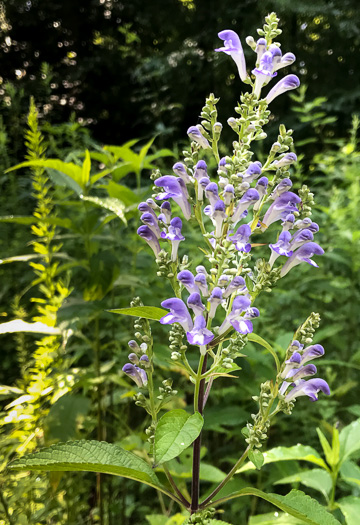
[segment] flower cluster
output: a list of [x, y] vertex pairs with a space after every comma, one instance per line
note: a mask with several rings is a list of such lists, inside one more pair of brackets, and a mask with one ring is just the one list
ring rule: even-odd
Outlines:
[[[267, 107], [276, 97], [299, 86], [299, 79], [293, 74], [286, 75], [262, 98], [262, 90], [277, 75], [279, 70], [292, 64], [296, 57], [290, 52], [282, 54], [280, 45], [270, 36], [256, 40], [249, 36], [246, 40], [256, 55], [252, 77], [248, 75], [240, 37], [233, 30], [225, 30], [218, 33], [225, 45], [215, 50], [229, 54], [236, 63], [241, 80], [252, 86], [252, 92], [242, 96], [242, 104], [236, 110], [242, 117], [228, 119], [228, 124], [238, 136], [232, 156], [219, 157], [218, 143], [223, 127], [217, 119], [216, 100], [211, 94], [201, 114], [202, 123], [188, 128], [187, 133], [191, 141], [191, 150], [184, 152], [184, 161], [175, 163], [170, 174], [163, 176], [153, 174], [155, 195], [139, 205], [143, 225], [138, 228], [138, 235], [148, 243], [161, 267], [166, 269], [175, 295], [160, 304], [170, 312], [161, 318], [160, 324], [179, 324], [185, 332], [188, 344], [198, 346], [203, 356], [219, 343], [223, 343], [233, 330], [245, 336], [253, 331], [252, 321], [261, 314], [253, 304], [262, 289], [269, 291], [276, 279], [286, 276], [291, 269], [303, 262], [318, 267], [311, 257], [325, 253], [313, 238], [320, 228], [310, 217], [309, 199], [303, 204], [301, 195], [311, 195], [304, 186], [300, 195], [293, 192], [289, 168], [298, 161], [296, 154], [290, 150], [292, 143], [291, 132], [281, 126], [278, 140], [272, 145], [265, 163], [253, 159], [249, 148], [252, 142], [266, 137], [263, 128], [269, 114]], [[315, 365], [303, 365], [314, 356], [311, 349], [316, 346], [295, 352], [286, 364], [280, 393], [283, 397], [290, 384], [296, 385], [284, 398], [289, 401], [304, 393], [315, 399], [319, 388], [326, 393], [328, 388], [321, 380], [302, 380], [316, 371]], [[198, 223], [206, 243], [205, 256], [212, 268], [197, 266], [194, 273], [180, 265], [178, 254], [180, 243], [184, 241], [183, 220], [191, 224]], [[126, 371], [138, 383], [143, 380], [136, 363], [126, 365]], [[274, 239], [268, 246], [271, 254], [257, 238], [270, 228], [269, 235]], [[210, 169], [211, 162], [203, 160], [209, 151], [215, 156], [217, 167]], [[252, 270], [249, 264], [255, 252], [262, 255]], [[181, 295], [184, 288], [189, 293], [186, 299]], [[278, 233], [273, 232], [273, 225], [280, 225]], [[169, 253], [163, 243], [171, 246]], [[183, 221], [178, 215], [180, 209]]]
[[[309, 346], [304, 349], [304, 345], [297, 340], [293, 340], [290, 346], [291, 357], [286, 361], [281, 376], [284, 380], [279, 390], [280, 395], [284, 395], [286, 403], [292, 401], [297, 397], [307, 395], [313, 402], [318, 400], [317, 394], [321, 390], [325, 395], [330, 395], [330, 391], [329, 386], [325, 380], [317, 378], [306, 380], [303, 378], [315, 375], [318, 372], [316, 367], [313, 363], [307, 364], [312, 360], [323, 356], [325, 352], [322, 345], [316, 344]], [[295, 387], [288, 392], [289, 386]]]

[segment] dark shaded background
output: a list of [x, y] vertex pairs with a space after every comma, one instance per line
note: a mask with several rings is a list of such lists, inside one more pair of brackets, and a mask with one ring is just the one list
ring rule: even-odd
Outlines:
[[[253, 53], [244, 42], [246, 35], [256, 36], [256, 30], [268, 12], [275, 10], [280, 18], [284, 32], [280, 38], [284, 52], [293, 51], [298, 59], [289, 72], [297, 73], [308, 86], [309, 98], [320, 95], [328, 97], [326, 111], [339, 117], [333, 135], [342, 136], [350, 121], [350, 116], [359, 105], [360, 89], [360, 72], [358, 67], [360, 14], [357, 0], [338, 1], [281, 0], [259, 2], [251, 0], [218, 3], [213, 0], [137, 0], [120, 2], [116, 0], [52, 0], [7, 0], [1, 40], [0, 67], [3, 85], [10, 81], [26, 93], [19, 104], [19, 111], [26, 114], [29, 96], [33, 94], [52, 123], [66, 121], [75, 110], [77, 119], [88, 124], [95, 139], [104, 143], [121, 143], [133, 137], [142, 137], [159, 133], [158, 145], [171, 147], [173, 143], [183, 138], [187, 127], [193, 124], [210, 89], [221, 97], [220, 111], [223, 116], [231, 114], [237, 90], [242, 90], [235, 66], [225, 54], [217, 54], [212, 51], [219, 43], [217, 32], [225, 28], [233, 29], [241, 35], [250, 68], [253, 63]], [[288, 97], [282, 97], [276, 102], [275, 113], [284, 115], [291, 103]], [[10, 104], [3, 99], [8, 93], [1, 89], [5, 113]], [[50, 71], [42, 71], [44, 61], [50, 66]]]

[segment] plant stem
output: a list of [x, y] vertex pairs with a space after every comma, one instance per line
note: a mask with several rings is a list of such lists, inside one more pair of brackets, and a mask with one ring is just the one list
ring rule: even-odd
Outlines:
[[189, 502], [182, 493], [177, 486], [170, 473], [166, 465], [164, 463], [163, 467], [168, 480], [171, 485], [183, 503], [186, 508], [189, 508], [190, 503]]
[[[192, 476], [191, 499], [191, 514], [194, 514], [199, 508], [200, 469], [200, 454], [202, 433], [200, 433], [193, 446], [193, 467]], [[194, 396], [194, 409], [201, 414], [203, 413], [204, 396], [205, 386], [205, 379], [201, 379], [201, 375], [205, 373], [207, 365], [207, 354], [200, 356]]]
[[252, 447], [249, 445], [246, 449], [243, 454], [236, 463], [224, 479], [212, 493], [201, 503], [200, 508], [206, 508], [211, 501], [218, 493], [228, 482], [233, 476], [236, 472], [237, 470], [243, 463], [247, 457]]

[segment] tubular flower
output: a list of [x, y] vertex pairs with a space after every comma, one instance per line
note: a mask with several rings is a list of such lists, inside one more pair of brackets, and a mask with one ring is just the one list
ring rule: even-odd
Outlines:
[[287, 214], [298, 210], [297, 206], [301, 201], [300, 197], [292, 192], [284, 192], [283, 194], [276, 198], [274, 202], [270, 206], [265, 215], [262, 221], [266, 228], [281, 218], [284, 212]]
[[189, 331], [193, 328], [193, 323], [191, 317], [185, 304], [181, 299], [175, 298], [171, 298], [162, 302], [160, 306], [171, 311], [159, 320], [161, 324], [168, 324], [179, 323], [185, 331]]
[[317, 395], [320, 390], [326, 395], [330, 395], [330, 389], [328, 384], [325, 380], [318, 378], [315, 379], [311, 379], [307, 381], [303, 380], [288, 393], [285, 398], [285, 401], [289, 402], [298, 397], [306, 395], [310, 398], [311, 401], [317, 401], [318, 397]]
[[240, 276], [235, 276], [234, 278], [227, 287], [224, 293], [223, 292], [223, 297], [226, 298], [236, 291], [242, 293], [248, 290], [247, 289], [244, 278]]
[[209, 297], [208, 301], [210, 304], [209, 318], [214, 318], [216, 313], [216, 310], [223, 298], [223, 296], [222, 291], [220, 287], [215, 287], [212, 292], [210, 298]]
[[206, 328], [206, 322], [203, 315], [199, 315], [195, 318], [193, 330], [187, 332], [187, 339], [190, 344], [200, 346], [200, 350], [202, 354], [206, 354], [206, 345], [214, 339], [214, 335], [211, 331]]
[[164, 201], [161, 206], [161, 212], [158, 217], [158, 220], [162, 222], [167, 225], [170, 224], [171, 218], [171, 206], [169, 202], [168, 201]]
[[153, 214], [146, 212], [141, 215], [140, 220], [151, 229], [158, 239], [161, 237], [161, 234], [157, 218], [154, 218]]
[[127, 375], [132, 378], [140, 389], [140, 387], [144, 387], [146, 386], [148, 381], [146, 372], [142, 369], [130, 363], [128, 363], [123, 366], [122, 371]]
[[161, 237], [170, 240], [172, 244], [172, 248], [171, 259], [174, 263], [177, 260], [178, 248], [181, 241], [185, 240], [185, 237], [181, 234], [182, 226], [182, 222], [180, 218], [174, 217], [171, 221], [167, 233], [163, 232], [161, 233]]
[[163, 200], [171, 198], [178, 204], [182, 211], [186, 220], [189, 220], [191, 213], [191, 209], [190, 205], [188, 201], [188, 197], [186, 187], [184, 181], [180, 178], [173, 176], [169, 175], [161, 177], [155, 181], [155, 185], [159, 187], [163, 187], [165, 191], [162, 193], [158, 194], [157, 199], [159, 200]]
[[201, 133], [199, 129], [195, 126], [192, 126], [188, 128], [187, 133], [190, 139], [199, 144], [202, 148], [207, 149], [205, 148], [210, 148], [210, 145], [208, 141]]
[[[241, 318], [241, 322], [246, 323], [242, 326], [236, 324], [242, 313], [246, 311], [250, 307], [251, 301], [248, 297], [244, 296], [236, 296], [233, 302], [232, 310], [228, 316], [225, 319], [219, 329], [219, 334], [221, 335], [229, 329], [231, 325], [238, 331], [240, 331], [236, 328], [241, 328], [252, 331], [252, 326], [251, 322], [243, 317]], [[245, 332], [239, 332], [242, 333], [250, 333], [247, 331]]]
[[197, 316], [202, 315], [203, 311], [205, 310], [205, 306], [203, 304], [201, 300], [201, 297], [199, 293], [196, 292], [191, 294], [188, 298], [187, 303], [188, 307], [192, 309], [196, 317]]
[[279, 236], [278, 241], [274, 244], [269, 245], [272, 251], [271, 256], [269, 261], [270, 267], [272, 267], [277, 258], [282, 255], [289, 257], [293, 254], [292, 248], [290, 243], [291, 239], [291, 234], [287, 231], [283, 231]]
[[257, 190], [253, 189], [249, 189], [242, 197], [238, 203], [230, 220], [235, 224], [239, 221], [243, 213], [254, 203], [259, 200], [259, 194]]
[[236, 250], [248, 253], [251, 249], [251, 244], [249, 243], [249, 239], [251, 235], [251, 229], [248, 224], [244, 224], [239, 227], [235, 233], [227, 237], [235, 246]]
[[158, 255], [160, 251], [160, 245], [156, 235], [155, 234], [147, 225], [143, 225], [138, 228], [137, 233], [139, 236], [145, 240], [153, 251], [156, 257]]
[[286, 76], [278, 82], [275, 85], [266, 96], [266, 100], [269, 105], [277, 96], [278, 96], [290, 90], [298, 88], [300, 84], [300, 79], [295, 75], [291, 74]]
[[195, 292], [198, 293], [199, 291], [198, 287], [196, 286], [194, 277], [192, 273], [188, 270], [184, 270], [180, 272], [179, 272], [177, 276], [178, 281], [187, 289], [190, 294]]
[[317, 243], [313, 242], [308, 242], [296, 250], [290, 258], [286, 262], [281, 270], [280, 276], [282, 277], [286, 275], [293, 267], [303, 262], [305, 262], [315, 267], [319, 266], [310, 258], [314, 255], [323, 255], [324, 251]]
[[203, 297], [207, 297], [209, 293], [208, 288], [207, 280], [206, 279], [206, 275], [203, 273], [199, 272], [195, 277], [194, 281], [195, 283], [198, 287]]
[[218, 48], [214, 50], [218, 52], [223, 52], [231, 56], [237, 66], [239, 72], [240, 80], [245, 81], [247, 77], [245, 57], [244, 54], [240, 39], [236, 32], [229, 30], [224, 30], [218, 33], [219, 38], [224, 41], [224, 47]]
[[172, 170], [173, 168], [174, 173], [180, 177], [185, 183], [186, 184], [190, 184], [191, 182], [191, 180], [187, 172], [186, 167], [183, 163], [179, 162], [178, 162], [174, 164]]

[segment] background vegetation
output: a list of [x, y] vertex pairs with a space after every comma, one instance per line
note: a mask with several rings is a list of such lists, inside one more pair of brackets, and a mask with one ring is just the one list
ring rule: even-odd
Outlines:
[[[9, 474], [5, 465], [16, 455], [56, 442], [80, 437], [107, 440], [137, 452], [146, 440], [142, 410], [133, 404], [134, 386], [121, 375], [133, 329], [130, 321], [111, 316], [106, 309], [127, 306], [134, 295], [141, 295], [144, 304], [159, 305], [169, 292], [156, 276], [154, 259], [135, 234], [138, 223], [137, 202], [150, 196], [149, 173], [156, 166], [169, 173], [182, 148], [187, 127], [195, 124], [209, 90], [220, 96], [219, 111], [224, 123], [231, 114], [242, 87], [230, 61], [212, 51], [218, 44], [216, 33], [227, 26], [243, 36], [254, 35], [265, 14], [274, 9], [281, 19], [283, 50], [294, 52], [298, 58], [290, 70], [300, 76], [303, 87], [292, 96], [277, 98], [273, 109], [276, 116], [268, 127], [268, 145], [275, 139], [280, 121], [293, 128], [298, 157], [296, 188], [307, 182], [315, 193], [314, 220], [320, 224], [320, 242], [326, 253], [317, 272], [305, 268], [283, 280], [270, 297], [261, 299], [258, 333], [282, 352], [294, 330], [312, 310], [320, 313], [323, 322], [315, 340], [326, 347], [326, 379], [332, 387], [332, 396], [313, 405], [302, 399], [291, 417], [280, 417], [272, 428], [268, 448], [306, 443], [320, 451], [316, 426], [332, 441], [334, 425], [341, 429], [360, 417], [358, 376], [360, 368], [359, 328], [360, 208], [358, 120], [360, 73], [356, 66], [360, 43], [360, 16], [356, 1], [245, 1], [223, 6], [208, 0], [164, 0], [121, 2], [113, 0], [37, 1], [8, 0], [0, 9], [0, 177], [1, 193], [0, 246], [2, 367], [0, 373], [1, 427], [0, 524], [115, 524], [146, 523], [164, 525], [168, 502], [129, 480], [84, 474], [42, 475]], [[250, 343], [237, 380], [225, 381], [214, 391], [206, 411], [206, 433], [203, 445], [203, 490], [208, 491], [236, 457], [244, 442], [240, 431], [253, 409], [252, 395], [257, 395], [258, 383], [272, 376], [272, 362]], [[326, 506], [330, 495], [319, 485], [306, 481], [303, 461], [288, 460], [265, 466], [260, 473], [248, 471], [243, 475], [262, 490], [286, 493], [291, 485], [302, 488]], [[229, 503], [220, 519], [236, 523], [272, 523], [271, 507], [253, 498]], [[356, 449], [337, 482], [336, 500], [347, 498], [356, 521], [359, 510], [353, 501], [359, 494], [360, 476]], [[157, 349], [158, 383], [174, 374], [168, 349], [160, 343]], [[190, 458], [186, 453], [173, 467], [183, 488], [190, 477]], [[38, 159], [39, 166], [6, 172], [13, 164]], [[193, 238], [193, 263], [202, 263], [197, 239]], [[190, 402], [185, 381], [177, 380], [176, 389]], [[334, 510], [340, 520], [352, 525], [351, 514]], [[244, 487], [243, 476], [235, 476], [231, 489]], [[35, 334], [23, 323], [38, 322]], [[161, 342], [161, 328], [153, 326]], [[232, 140], [230, 127], [224, 136]]]

